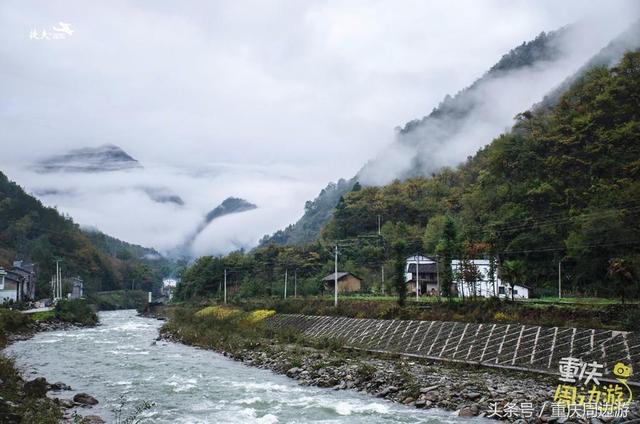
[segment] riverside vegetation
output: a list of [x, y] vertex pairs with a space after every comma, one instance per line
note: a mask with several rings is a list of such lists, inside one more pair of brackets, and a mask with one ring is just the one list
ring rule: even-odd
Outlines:
[[[51, 424], [60, 422], [64, 415], [63, 410], [79, 404], [72, 401], [67, 401], [46, 397], [49, 391], [58, 392], [69, 389], [64, 383], [51, 383], [40, 377], [26, 382], [16, 365], [13, 359], [0, 353], [0, 423]], [[85, 302], [80, 300], [63, 300], [58, 303], [55, 310], [29, 315], [6, 308], [0, 308], [0, 348], [3, 348], [14, 340], [27, 338], [36, 332], [57, 329], [64, 329], [74, 325], [87, 326], [95, 325], [98, 320], [97, 316]], [[82, 422], [80, 418], [75, 421]]]
[[343, 295], [336, 309], [332, 299], [314, 298], [294, 298], [282, 299], [264, 298], [258, 299], [234, 298], [232, 304], [246, 310], [261, 309], [274, 309], [277, 313], [331, 316], [343, 316], [357, 318], [419, 320], [432, 321], [454, 321], [478, 323], [513, 323], [548, 326], [569, 326], [586, 328], [628, 330], [640, 330], [640, 308], [638, 304], [629, 304], [623, 305], [616, 303], [607, 304], [561, 303], [550, 303], [542, 301], [512, 302], [495, 298], [485, 299], [468, 299], [449, 302], [432, 298], [419, 304], [409, 302], [406, 307], [401, 307], [391, 298], [381, 299]]
[[[230, 358], [252, 366], [271, 370], [297, 380], [301, 385], [311, 385], [339, 390], [352, 389], [417, 408], [440, 408], [453, 411], [459, 416], [486, 416], [492, 402], [504, 405], [508, 402], [529, 402], [539, 407], [553, 398], [556, 381], [551, 377], [511, 371], [497, 371], [474, 366], [447, 364], [393, 355], [375, 354], [345, 348], [338, 339], [309, 339], [290, 329], [273, 330], [263, 322], [276, 311], [266, 309], [247, 311], [236, 308], [216, 306], [199, 307], [167, 306], [154, 309], [155, 314], [169, 319], [160, 331], [162, 338], [217, 351]], [[532, 422], [551, 421], [551, 410], [544, 411], [540, 420], [535, 416], [524, 421]], [[640, 411], [634, 403], [630, 417], [640, 419]]]

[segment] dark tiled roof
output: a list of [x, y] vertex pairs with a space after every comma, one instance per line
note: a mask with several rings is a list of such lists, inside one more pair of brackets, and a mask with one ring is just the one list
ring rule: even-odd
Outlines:
[[[435, 263], [430, 263], [424, 264], [420, 263], [419, 268], [420, 274], [425, 273], [436, 273], [437, 271], [437, 267]], [[415, 273], [416, 271], [416, 264], [413, 264], [413, 263], [408, 265], [408, 272]]]
[[[331, 273], [331, 274], [323, 278], [323, 281], [334, 281], [335, 279], [335, 273]], [[349, 272], [338, 272], [337, 274], [338, 280], [339, 280], [346, 276], [350, 274]]]

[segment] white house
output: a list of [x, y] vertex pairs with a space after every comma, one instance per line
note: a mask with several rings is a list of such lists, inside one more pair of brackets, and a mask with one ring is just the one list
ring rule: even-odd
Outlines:
[[173, 278], [166, 278], [164, 279], [163, 280], [163, 286], [161, 291], [163, 296], [165, 296], [168, 300], [172, 300], [175, 290], [176, 287], [178, 283], [178, 280]]
[[10, 300], [16, 301], [16, 291], [15, 287], [9, 288], [6, 280], [7, 273], [4, 268], [0, 267], [0, 304]]
[[15, 267], [7, 270], [0, 268], [0, 303], [15, 302], [23, 300], [29, 300], [26, 294], [27, 290], [27, 282], [22, 274], [16, 271]]
[[407, 292], [414, 295], [417, 287], [419, 295], [436, 295], [439, 289], [438, 284], [438, 271], [435, 259], [427, 256], [417, 255], [406, 257], [405, 274], [405, 281], [407, 285]]
[[[456, 286], [459, 296], [472, 297], [475, 289], [475, 296], [486, 297], [491, 297], [496, 296], [502, 298], [511, 298], [512, 296], [510, 285], [499, 278], [497, 268], [495, 272], [495, 286], [491, 283], [489, 275], [490, 273], [490, 261], [487, 259], [474, 259], [467, 262], [473, 265], [477, 270], [480, 278], [473, 284], [465, 283], [460, 276], [461, 268], [463, 261], [459, 260], [452, 260], [452, 269]], [[515, 285], [513, 288], [513, 298], [529, 298], [529, 288], [523, 285]]]

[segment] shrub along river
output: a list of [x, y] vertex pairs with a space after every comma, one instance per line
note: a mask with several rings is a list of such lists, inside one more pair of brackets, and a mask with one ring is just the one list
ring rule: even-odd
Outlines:
[[418, 410], [355, 392], [300, 386], [293, 380], [269, 371], [245, 366], [214, 352], [164, 341], [154, 342], [162, 322], [154, 319], [138, 317], [133, 310], [100, 312], [100, 325], [96, 327], [39, 333], [29, 340], [17, 342], [7, 348], [7, 353], [14, 356], [28, 379], [41, 375], [51, 382], [61, 381], [71, 386], [73, 390], [53, 393], [62, 398], [72, 398], [76, 392], [85, 392], [97, 398], [100, 403], [90, 408], [78, 408], [80, 415], [99, 415], [109, 422], [114, 422], [114, 411], [124, 402], [124, 417], [142, 401], [154, 402], [155, 406], [144, 413], [145, 422], [160, 423], [342, 423], [441, 423], [462, 421], [450, 413], [438, 410]]

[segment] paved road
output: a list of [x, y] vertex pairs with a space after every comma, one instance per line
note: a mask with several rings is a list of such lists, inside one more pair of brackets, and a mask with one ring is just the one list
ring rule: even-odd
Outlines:
[[54, 309], [53, 307], [45, 307], [41, 308], [38, 308], [26, 310], [20, 311], [25, 314], [30, 314], [39, 312], [43, 312], [50, 311]]

